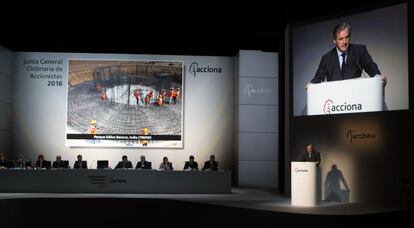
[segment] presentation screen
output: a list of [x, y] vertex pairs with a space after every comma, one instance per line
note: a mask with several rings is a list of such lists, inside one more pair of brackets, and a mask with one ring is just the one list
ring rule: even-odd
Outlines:
[[69, 59], [68, 64], [67, 114], [66, 131], [66, 146], [132, 147], [183, 148], [183, 103], [184, 94], [183, 75], [183, 62], [171, 61], [121, 61]]
[[308, 23], [302, 23], [293, 25], [290, 31], [290, 56], [293, 98], [293, 116], [321, 115], [402, 110], [409, 109], [409, 67], [407, 9], [407, 3], [404, 3], [332, 19]]

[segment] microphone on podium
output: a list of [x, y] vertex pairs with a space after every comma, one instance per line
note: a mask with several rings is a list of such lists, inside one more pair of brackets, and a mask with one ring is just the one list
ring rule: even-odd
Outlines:
[[363, 78], [369, 78], [369, 77], [360, 65], [358, 59], [357, 59], [353, 56], [352, 55], [348, 55], [349, 58], [350, 56], [352, 60], [353, 58], [358, 68], [361, 72], [363, 74]]

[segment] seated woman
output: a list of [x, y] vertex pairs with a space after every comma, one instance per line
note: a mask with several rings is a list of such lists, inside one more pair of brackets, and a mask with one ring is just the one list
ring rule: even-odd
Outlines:
[[173, 167], [171, 162], [168, 162], [168, 158], [166, 156], [165, 158], [164, 156], [163, 161], [160, 165], [159, 169], [162, 170], [173, 170]]

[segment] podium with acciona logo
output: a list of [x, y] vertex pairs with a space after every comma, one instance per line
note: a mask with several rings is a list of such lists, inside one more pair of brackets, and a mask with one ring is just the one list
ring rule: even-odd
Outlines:
[[307, 89], [307, 115], [319, 115], [332, 114], [349, 113], [368, 112], [383, 111], [384, 101], [384, 91], [381, 77], [375, 77], [371, 78], [360, 78], [337, 81], [319, 83], [317, 84], [310, 84]]
[[291, 202], [292, 206], [301, 206], [305, 207], [318, 206], [319, 202], [320, 187], [318, 186], [317, 175], [317, 167], [316, 162], [291, 162]]

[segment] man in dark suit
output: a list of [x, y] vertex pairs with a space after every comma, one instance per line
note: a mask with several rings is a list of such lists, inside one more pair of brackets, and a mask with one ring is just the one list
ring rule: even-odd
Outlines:
[[307, 152], [306, 152], [303, 154], [302, 155], [300, 161], [314, 162], [318, 163], [317, 164], [318, 167], [321, 161], [321, 158], [320, 153], [314, 150], [312, 144], [308, 144], [310, 145], [307, 145]]
[[7, 165], [7, 161], [5, 157], [4, 153], [0, 153], [0, 168], [3, 169], [8, 168]]
[[50, 161], [48, 161], [44, 160], [44, 156], [45, 155], [41, 154], [39, 156], [38, 154], [38, 159], [35, 164], [35, 169], [49, 169], [51, 168], [51, 164]]
[[129, 161], [126, 155], [123, 155], [122, 157], [122, 161], [118, 162], [118, 163], [115, 168], [116, 169], [132, 169], [133, 167], [131, 161]]
[[26, 168], [30, 169], [32, 165], [30, 161], [25, 160], [24, 156], [25, 155], [22, 154], [18, 155], [18, 160], [16, 161], [15, 168], [22, 169], [26, 169]]
[[12, 168], [14, 166], [13, 161], [7, 160], [4, 154], [5, 153], [0, 153], [0, 169], [5, 169]]
[[216, 156], [212, 155], [210, 156], [210, 160], [205, 162], [202, 170], [208, 170], [217, 171], [218, 169], [218, 163], [219, 162], [215, 161], [215, 157]]
[[61, 160], [61, 156], [59, 155], [57, 156], [56, 157], [56, 161], [53, 162], [52, 167], [53, 168], [57, 169], [62, 168], [68, 168], [68, 164], [67, 161], [63, 161]]
[[184, 170], [197, 170], [197, 171], [199, 170], [198, 165], [198, 163], [194, 161], [194, 157], [192, 154], [189, 158], [189, 159], [190, 160], [185, 162]]
[[152, 167], [151, 162], [146, 161], [146, 159], [144, 155], [143, 154], [140, 158], [140, 160], [137, 164], [135, 169], [152, 169]]
[[77, 161], [75, 161], [74, 168], [75, 169], [87, 169], [87, 161], [84, 161], [82, 160], [82, 156], [80, 155], [77, 156]]
[[333, 30], [333, 40], [335, 47], [323, 56], [316, 73], [310, 83], [321, 83], [325, 78], [329, 81], [333, 81], [342, 80], [360, 77], [364, 69], [370, 77], [379, 76], [382, 78], [383, 86], [385, 86], [387, 82], [386, 78], [382, 75], [376, 63], [372, 59], [365, 45], [354, 44], [350, 44], [351, 30], [350, 26], [344, 22], [335, 26]]

